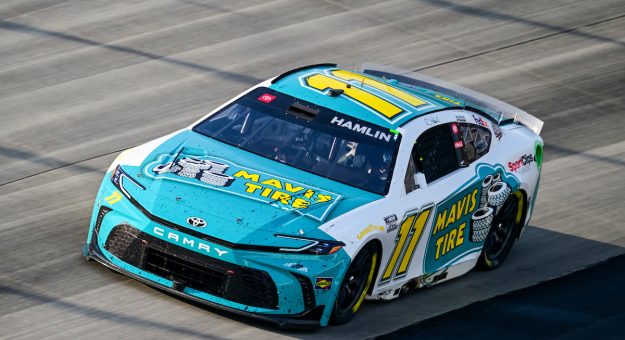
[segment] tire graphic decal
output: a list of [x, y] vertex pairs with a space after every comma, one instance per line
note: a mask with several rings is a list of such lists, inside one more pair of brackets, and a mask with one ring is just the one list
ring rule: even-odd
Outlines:
[[453, 264], [469, 255], [480, 251], [482, 246], [501, 207], [508, 197], [519, 188], [520, 182], [512, 173], [507, 172], [505, 167], [499, 164], [495, 166], [482, 163], [476, 165], [476, 175], [459, 189], [437, 204], [436, 211], [432, 213], [431, 231], [423, 261], [423, 271], [427, 274], [434, 273]]
[[483, 207], [474, 212], [471, 218], [471, 242], [483, 242], [488, 234], [494, 217], [494, 210], [489, 207]]
[[488, 204], [494, 207], [496, 215], [497, 213], [510, 194], [511, 190], [509, 186], [504, 182], [498, 182], [490, 187], [488, 191]]
[[487, 196], [488, 190], [493, 183], [493, 176], [488, 174], [482, 182], [482, 187], [480, 199], [480, 207], [483, 207], [487, 205]]

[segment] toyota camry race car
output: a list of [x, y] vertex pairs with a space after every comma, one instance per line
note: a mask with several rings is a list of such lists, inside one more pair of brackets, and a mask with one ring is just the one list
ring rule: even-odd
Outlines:
[[476, 266], [488, 270], [500, 267], [531, 217], [538, 188], [543, 153], [542, 122], [523, 111], [491, 97], [420, 74], [375, 64], [365, 64], [360, 71], [344, 70], [332, 64], [319, 64], [292, 70], [251, 88], [183, 130], [122, 152], [110, 167], [99, 189], [83, 255], [126, 275], [178, 295], [213, 306], [284, 325], [321, 326], [349, 322], [365, 299], [393, 299], [409, 289], [434, 285], [466, 273]]

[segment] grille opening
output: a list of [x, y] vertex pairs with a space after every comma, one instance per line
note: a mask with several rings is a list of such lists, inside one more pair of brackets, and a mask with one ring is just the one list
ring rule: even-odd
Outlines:
[[138, 268], [167, 279], [182, 283], [188, 287], [235, 302], [250, 306], [271, 309], [278, 309], [278, 294], [276, 285], [268, 273], [261, 270], [245, 267], [195, 252], [157, 238], [141, 231], [127, 224], [122, 224], [113, 228], [105, 244], [105, 249], [121, 260]]
[[173, 280], [181, 281], [187, 286], [200, 291], [215, 294], [222, 294], [227, 274], [222, 269], [209, 267], [196, 264], [176, 257], [151, 247], [146, 247], [144, 262], [142, 266], [145, 270], [162, 277]]
[[307, 310], [315, 306], [316, 303], [315, 298], [314, 290], [311, 281], [306, 277], [300, 274], [292, 273], [298, 281], [301, 287], [302, 291], [305, 308]]

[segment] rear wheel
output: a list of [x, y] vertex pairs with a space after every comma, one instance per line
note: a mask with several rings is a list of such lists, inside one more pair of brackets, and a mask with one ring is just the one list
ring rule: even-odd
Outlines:
[[498, 216], [495, 217], [489, 233], [484, 243], [483, 249], [477, 264], [478, 268], [484, 270], [492, 270], [497, 268], [504, 262], [510, 251], [515, 240], [517, 224], [517, 216], [519, 216], [519, 198], [513, 194], [509, 196], [501, 207]]
[[332, 324], [344, 324], [351, 320], [360, 307], [372, 283], [378, 259], [378, 252], [374, 243], [368, 243], [356, 256], [349, 267], [341, 284], [334, 306], [331, 317]]

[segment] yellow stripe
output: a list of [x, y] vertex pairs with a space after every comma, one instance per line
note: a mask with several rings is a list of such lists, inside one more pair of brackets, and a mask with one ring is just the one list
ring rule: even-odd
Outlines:
[[372, 262], [370, 271], [366, 285], [359, 299], [352, 309], [352, 313], [356, 313], [363, 301], [372, 282], [375, 269], [377, 261], [377, 252], [373, 254], [372, 258]]
[[524, 201], [522, 193], [519, 191], [517, 191], [514, 193], [518, 200], [518, 209], [516, 219], [516, 224], [519, 225], [520, 225], [522, 221], [521, 220], [523, 212], [523, 208]]
[[394, 268], [403, 247], [405, 243], [411, 227], [415, 219], [415, 214], [405, 219], [400, 228], [399, 233], [399, 238], [393, 251], [391, 258], [388, 263], [385, 270], [382, 280], [383, 281], [390, 279]]
[[417, 97], [406, 92], [374, 79], [358, 74], [349, 71], [343, 70], [335, 70], [330, 73], [339, 78], [349, 81], [354, 80], [375, 88], [398, 98], [416, 107], [421, 106], [428, 103]]
[[412, 257], [414, 255], [414, 251], [417, 245], [421, 235], [423, 231], [431, 211], [431, 208], [426, 209], [418, 217], [412, 229], [413, 231], [411, 239], [408, 247], [405, 252], [399, 267], [396, 275], [400, 275], [405, 273]]
[[342, 89], [345, 95], [373, 109], [388, 118], [392, 118], [397, 115], [403, 112], [403, 109], [373, 94], [359, 88], [352, 86], [348, 87], [348, 84], [344, 82], [327, 76], [322, 74], [316, 74], [306, 78], [307, 84], [311, 87], [321, 91], [331, 88], [334, 89]]

